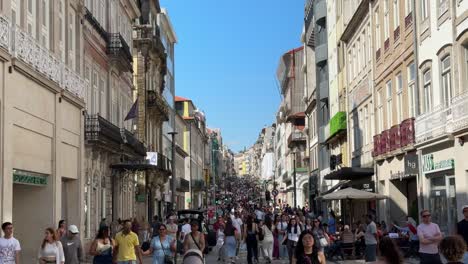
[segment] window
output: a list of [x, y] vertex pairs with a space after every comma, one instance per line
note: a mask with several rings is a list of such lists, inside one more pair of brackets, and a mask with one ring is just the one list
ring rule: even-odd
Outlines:
[[46, 3], [46, 1], [44, 0], [42, 2], [42, 25], [45, 26], [47, 25], [47, 15], [48, 11]]
[[358, 39], [357, 42], [357, 70], [358, 73], [361, 72], [362, 65], [361, 60], [361, 52], [360, 39]]
[[466, 46], [464, 46], [464, 59], [465, 63], [464, 61], [465, 67], [465, 79], [466, 77], [465, 81], [468, 82], [468, 45]]
[[418, 113], [417, 114], [418, 104], [417, 95], [417, 91], [415, 87], [415, 76], [416, 72], [415, 65], [416, 64], [412, 63], [407, 67], [408, 81], [408, 99], [409, 113], [409, 117], [416, 117]]
[[432, 109], [432, 95], [431, 76], [431, 70], [428, 70], [423, 73], [423, 96], [424, 96], [423, 100], [422, 112], [425, 113]]
[[377, 8], [374, 15], [375, 16], [374, 20], [375, 18], [376, 36], [376, 44], [375, 42], [376, 51], [380, 49], [381, 47], [382, 40], [381, 39], [381, 32], [379, 16], [379, 12], [378, 8]]
[[403, 118], [403, 91], [402, 74], [400, 73], [399, 72], [396, 78], [396, 84], [397, 102], [397, 123], [399, 124], [402, 122]]
[[386, 87], [387, 105], [386, 109], [387, 115], [387, 129], [390, 129], [392, 125], [392, 115], [393, 111], [392, 106], [392, 80], [390, 80], [386, 83]]
[[422, 21], [426, 20], [429, 16], [429, 12], [430, 4], [429, 0], [421, 0], [421, 19]]
[[372, 54], [371, 45], [372, 47], [371, 42], [372, 44], [371, 37], [370, 24], [368, 24], [367, 29], [367, 51], [368, 53], [367, 58], [369, 62], [372, 60]]
[[405, 15], [408, 16], [413, 10], [413, 0], [405, 0], [406, 2], [405, 11]]
[[358, 124], [359, 125], [355, 126], [356, 130], [356, 135], [360, 135], [356, 138], [358, 138], [356, 145], [357, 145], [361, 148], [363, 146], [363, 142], [365, 137], [365, 127], [363, 126], [364, 122], [363, 115], [363, 109], [360, 109], [358, 115]]
[[[91, 115], [92, 113], [92, 112], [90, 108], [92, 100], [92, 87], [88, 86], [86, 93], [86, 102], [87, 110]], [[85, 61], [84, 76], [85, 80], [89, 83], [90, 83], [90, 67], [88, 63], [88, 62]]]
[[76, 44], [75, 41], [75, 15], [74, 10], [71, 10], [68, 17], [69, 21], [68, 30], [68, 45], [67, 43], [68, 51], [68, 65], [72, 68], [70, 69], [75, 70], [75, 63], [74, 65], [75, 57]]
[[450, 104], [450, 101], [452, 97], [451, 72], [451, 67], [450, 62], [451, 64], [450, 56], [446, 56], [441, 62], [441, 83], [442, 81], [443, 102], [446, 106]]
[[367, 59], [366, 41], [367, 39], [366, 32], [365, 30], [362, 34], [362, 50], [361, 48], [362, 54], [361, 52], [362, 56], [362, 62], [365, 66], [366, 65]]
[[383, 131], [384, 129], [383, 124], [383, 92], [381, 89], [378, 93], [377, 99], [378, 111], [378, 129], [379, 133]]
[[101, 75], [99, 82], [100, 99], [100, 112], [101, 116], [107, 119], [107, 97], [105, 81], [104, 77], [101, 77], [105, 75]]
[[393, 12], [394, 18], [393, 16], [394, 22], [394, 29], [397, 29], [399, 27], [400, 23], [400, 6], [399, 4], [400, 0], [393, 0]]
[[350, 50], [348, 53], [349, 68], [348, 66], [349, 70], [349, 76], [351, 79], [352, 80], [354, 76], [353, 69], [353, 65], [352, 54]]
[[386, 40], [388, 39], [390, 34], [389, 21], [390, 18], [388, 17], [390, 16], [389, 11], [389, 0], [384, 0], [384, 39]]
[[363, 138], [364, 146], [368, 144], [369, 144], [369, 139], [371, 135], [370, 131], [370, 127], [368, 125], [369, 118], [368, 113], [368, 107], [367, 104], [364, 108], [363, 113], [364, 114], [363, 119]]
[[28, 0], [26, 4], [27, 4], [27, 11], [26, 20], [27, 28], [27, 32], [35, 38], [36, 38], [36, 30], [35, 32], [36, 26], [35, 27], [36, 21], [36, 3], [37, 1]]
[[65, 61], [65, 28], [66, 28], [64, 16], [65, 12], [65, 9], [64, 0], [60, 0], [58, 3], [59, 9], [58, 8], [59, 14], [58, 14], [59, 34], [59, 51], [62, 61]]
[[50, 25], [49, 18], [50, 14], [49, 13], [49, 1], [45, 0], [43, 0], [41, 5], [42, 15], [41, 35], [42, 43], [46, 48], [49, 48], [49, 23]]
[[91, 112], [93, 114], [97, 114], [99, 111], [99, 101], [98, 82], [98, 74], [96, 70], [93, 70], [92, 77], [92, 85]]

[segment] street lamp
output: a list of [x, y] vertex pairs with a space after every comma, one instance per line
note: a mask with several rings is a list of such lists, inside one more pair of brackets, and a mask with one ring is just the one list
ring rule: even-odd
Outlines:
[[171, 164], [172, 170], [171, 187], [171, 191], [172, 193], [171, 195], [172, 209], [174, 213], [176, 210], [175, 194], [176, 192], [176, 176], [175, 153], [175, 136], [179, 133], [175, 131], [171, 131], [173, 132], [169, 132], [168, 135], [171, 135], [172, 141], [172, 156]]
[[296, 159], [297, 149], [294, 149], [293, 153], [294, 157], [293, 162], [293, 186], [294, 204], [294, 208], [297, 208], [297, 201], [296, 178]]

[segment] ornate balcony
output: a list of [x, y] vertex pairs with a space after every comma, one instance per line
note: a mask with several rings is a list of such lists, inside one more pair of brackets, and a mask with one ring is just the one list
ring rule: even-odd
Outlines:
[[390, 46], [390, 40], [391, 39], [387, 38], [384, 43], [384, 50], [387, 51], [388, 51], [388, 50]]
[[192, 180], [192, 191], [203, 191], [205, 188], [205, 184], [204, 180], [200, 179], [194, 179], [196, 180]]
[[15, 25], [12, 25], [10, 21], [4, 17], [0, 17], [0, 47], [4, 48], [15, 58], [24, 63], [39, 73], [45, 78], [53, 82], [63, 89], [67, 91], [81, 99], [84, 99], [86, 89], [89, 84], [77, 73], [71, 69], [46, 48], [44, 47], [29, 34], [23, 31]]
[[176, 190], [180, 192], [189, 192], [190, 190], [190, 182], [187, 180], [183, 178], [178, 177], [176, 183]]
[[288, 146], [289, 148], [293, 148], [295, 146], [303, 144], [305, 145], [307, 140], [307, 137], [305, 133], [301, 131], [296, 131], [292, 133], [291, 134], [288, 138]]
[[344, 112], [337, 112], [330, 120], [330, 138], [333, 137], [339, 133], [339, 132], [344, 131], [347, 129], [346, 117], [346, 113]]
[[374, 144], [372, 152], [372, 156], [375, 157], [386, 154], [392, 151], [395, 151], [408, 146], [412, 147], [415, 141], [414, 130], [414, 118], [410, 118], [401, 122], [401, 124], [393, 126], [391, 129], [383, 131], [382, 133], [374, 136], [373, 138]]
[[456, 132], [468, 128], [468, 92], [465, 92], [457, 96], [452, 99], [452, 111], [453, 127], [453, 131]]
[[412, 12], [410, 12], [405, 18], [405, 27], [406, 29], [410, 27], [412, 25], [413, 19]]
[[447, 134], [452, 132], [452, 122], [450, 112], [451, 112], [451, 108], [444, 105], [439, 105], [439, 106], [428, 112], [417, 117], [415, 121], [415, 134], [416, 142], [419, 143], [439, 137]]
[[131, 52], [129, 47], [127, 43], [120, 33], [109, 33], [108, 36], [109, 40], [107, 48], [107, 54], [109, 55], [111, 62], [115, 63], [116, 67], [120, 70], [124, 72], [133, 72], [133, 60]]
[[400, 37], [400, 30], [401, 32], [400, 27], [399, 25], [394, 31], [394, 42], [396, 42]]
[[162, 117], [164, 122], [169, 120], [169, 108], [167, 104], [164, 99], [163, 99], [161, 94], [155, 91], [151, 90], [147, 91], [147, 107], [150, 109], [155, 109]]
[[376, 61], [378, 61], [380, 59], [381, 55], [381, 49], [379, 48], [376, 52]]
[[389, 143], [390, 151], [393, 151], [401, 147], [401, 140], [400, 129], [400, 125], [395, 125], [391, 127], [390, 131], [389, 140], [390, 138]]

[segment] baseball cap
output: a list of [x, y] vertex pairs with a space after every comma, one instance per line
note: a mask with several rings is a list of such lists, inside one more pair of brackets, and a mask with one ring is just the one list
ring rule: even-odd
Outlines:
[[468, 209], [468, 205], [464, 205], [462, 208], [462, 212], [463, 211], [466, 209]]
[[70, 225], [68, 229], [68, 231], [69, 231], [74, 234], [78, 234], [79, 232], [79, 231], [76, 225]]

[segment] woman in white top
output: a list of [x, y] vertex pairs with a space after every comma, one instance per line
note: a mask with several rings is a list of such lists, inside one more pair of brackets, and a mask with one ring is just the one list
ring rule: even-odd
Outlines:
[[52, 263], [59, 264], [64, 264], [65, 260], [63, 249], [61, 242], [58, 240], [56, 232], [53, 228], [47, 228], [45, 231], [45, 237], [39, 250], [38, 258], [40, 264]]
[[289, 258], [289, 262], [292, 263], [292, 258], [294, 254], [295, 250], [295, 248], [299, 239], [299, 237], [302, 231], [300, 226], [295, 218], [291, 218], [289, 222], [287, 229], [287, 238], [286, 236], [287, 242], [287, 246]]
[[273, 243], [274, 241], [272, 229], [272, 219], [268, 216], [266, 216], [264, 225], [262, 227], [263, 235], [264, 233], [263, 246], [264, 256], [267, 262], [267, 263], [271, 263], [273, 254]]

